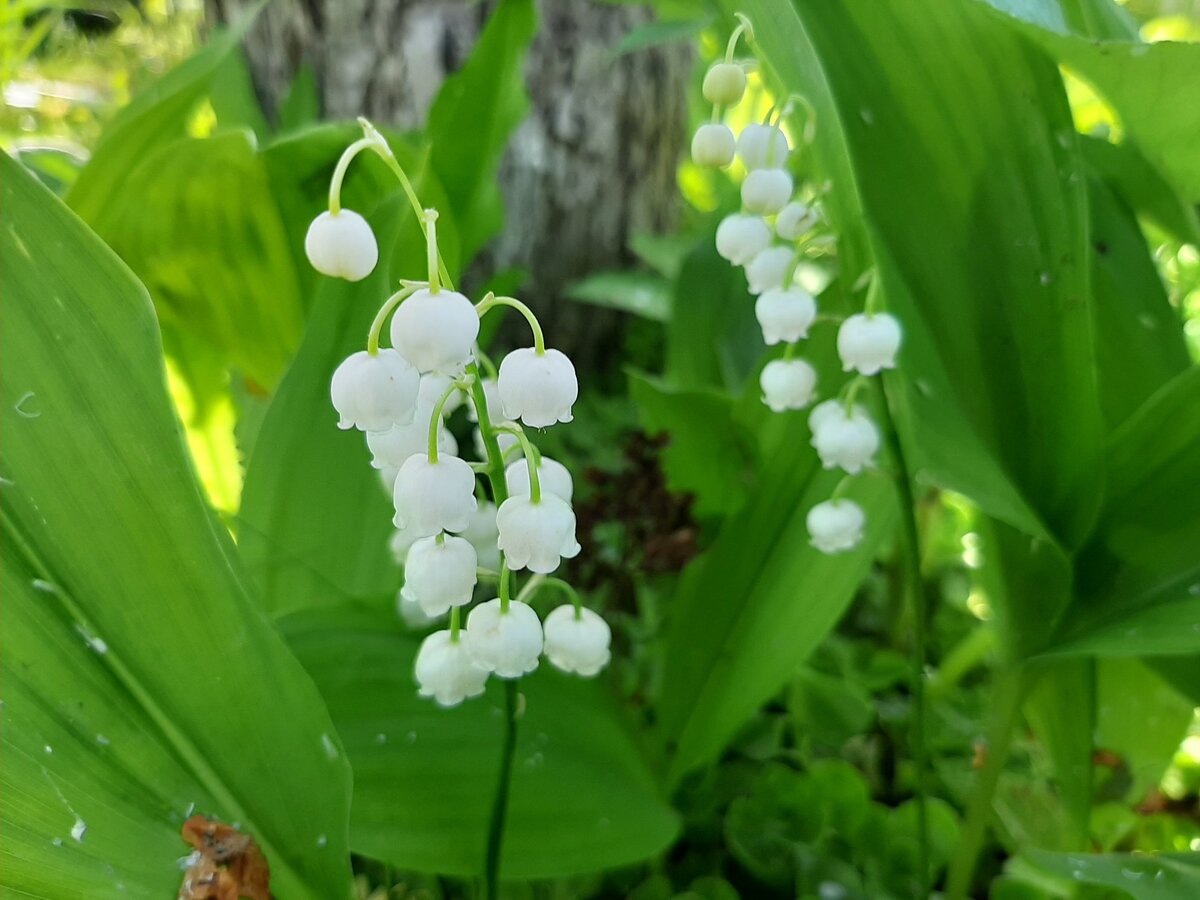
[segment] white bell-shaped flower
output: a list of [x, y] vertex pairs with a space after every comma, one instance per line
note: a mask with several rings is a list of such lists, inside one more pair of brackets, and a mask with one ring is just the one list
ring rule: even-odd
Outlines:
[[466, 528], [478, 504], [474, 495], [475, 477], [469, 464], [458, 457], [441, 456], [433, 463], [424, 452], [409, 457], [401, 467], [396, 480], [394, 494], [395, 517], [393, 524], [418, 538], [436, 535], [439, 531], [460, 532]]
[[[378, 469], [399, 469], [410, 456], [427, 451], [429, 420], [433, 411], [427, 411], [408, 425], [398, 425], [385, 432], [368, 432], [366, 437], [368, 446], [372, 454], [371, 465]], [[439, 454], [451, 456], [457, 455], [458, 444], [452, 433], [440, 424], [437, 438]]]
[[722, 123], [707, 123], [700, 126], [694, 135], [691, 144], [691, 157], [697, 165], [713, 168], [721, 168], [730, 165], [733, 161], [736, 149], [736, 142], [732, 131]]
[[420, 695], [434, 698], [439, 705], [446, 707], [456, 706], [466, 699], [482, 694], [489, 674], [488, 670], [477, 663], [468, 651], [464, 640], [453, 641], [449, 630], [431, 633], [422, 643], [415, 660], [414, 669]]
[[793, 189], [793, 178], [786, 170], [779, 168], [764, 168], [750, 171], [742, 183], [741, 190], [742, 203], [747, 212], [760, 215], [774, 215], [784, 209], [791, 197]]
[[394, 531], [389, 539], [389, 548], [397, 565], [404, 567], [408, 553], [413, 545], [420, 537], [413, 534], [410, 529], [400, 528]]
[[[569, 503], [573, 495], [573, 479], [568, 469], [561, 463], [542, 455], [537, 469], [541, 490], [556, 495]], [[528, 462], [524, 457], [508, 465], [505, 473], [509, 496], [530, 496], [531, 489]]]
[[402, 590], [397, 592], [396, 599], [397, 613], [407, 628], [411, 630], [423, 630], [446, 615], [431, 616], [425, 613], [416, 599], [406, 594]]
[[810, 416], [809, 422], [812, 433], [811, 441], [821, 459], [824, 468], [829, 469], [840, 467], [850, 474], [856, 474], [864, 468], [874, 465], [874, 456], [880, 446], [880, 434], [864, 408], [856, 404], [849, 412], [842, 401], [830, 400], [817, 405]]
[[549, 613], [544, 623], [544, 653], [554, 666], [565, 672], [588, 676], [596, 675], [610, 660], [611, 631], [604, 619], [592, 610], [582, 607], [578, 609], [568, 604], [556, 608]]
[[716, 232], [715, 243], [718, 254], [734, 265], [745, 265], [768, 246], [771, 240], [771, 230], [764, 220], [760, 217], [737, 213], [725, 217], [719, 225]]
[[[480, 382], [489, 414], [489, 418], [494, 422], [501, 414], [501, 405], [497, 381], [493, 378], [483, 378]], [[479, 421], [476, 405], [472, 393], [468, 396], [467, 409], [467, 417], [470, 422], [475, 423]]]
[[[510, 449], [518, 445], [519, 439], [514, 433], [506, 431], [499, 431], [496, 435], [497, 443], [501, 456], [506, 458]], [[487, 461], [487, 453], [481, 430], [477, 426], [472, 433], [473, 444], [478, 460]], [[494, 422], [495, 427], [506, 426], [516, 427], [517, 423], [505, 420]]]
[[505, 553], [509, 565], [514, 571], [526, 568], [535, 573], [548, 574], [556, 570], [563, 559], [574, 558], [581, 550], [575, 536], [576, 519], [570, 505], [560, 497], [544, 491], [538, 503], [533, 503], [529, 497], [511, 496], [501, 504], [497, 514], [498, 546]]
[[815, 224], [818, 218], [817, 213], [806, 204], [800, 201], [792, 201], [780, 210], [775, 221], [775, 230], [780, 238], [787, 241], [793, 241], [799, 238]]
[[467, 619], [464, 642], [476, 664], [503, 678], [517, 678], [537, 668], [543, 647], [543, 634], [541, 624], [533, 609], [521, 601], [511, 600], [507, 611], [501, 611], [501, 601], [497, 598], [481, 604], [472, 609]]
[[806, 522], [812, 545], [824, 553], [831, 554], [851, 549], [861, 541], [866, 520], [864, 512], [859, 505], [848, 499], [839, 499], [819, 503], [807, 513]]
[[371, 227], [362, 216], [348, 209], [341, 209], [337, 214], [326, 211], [317, 216], [309, 226], [305, 239], [305, 252], [314, 269], [328, 276], [341, 278], [354, 282], [361, 280], [371, 273], [378, 260], [378, 246]]
[[393, 346], [422, 373], [433, 371], [449, 374], [458, 373], [471, 358], [474, 344], [479, 332], [479, 318], [471, 301], [464, 294], [444, 289], [435, 294], [426, 289], [417, 291], [402, 302], [393, 315], [390, 330]]
[[388, 430], [395, 425], [411, 423], [415, 413], [419, 384], [418, 372], [394, 349], [380, 349], [375, 356], [365, 351], [355, 352], [341, 363], [335, 371], [331, 381], [331, 400], [339, 416], [338, 427], [343, 429], [356, 428], [367, 432]]
[[778, 168], [786, 165], [789, 149], [787, 138], [779, 127], [758, 123], [747, 125], [740, 134], [737, 141], [737, 153], [748, 170], [767, 168]]
[[760, 376], [760, 386], [762, 390], [764, 402], [774, 413], [803, 408], [812, 401], [817, 379], [817, 372], [807, 361], [800, 359], [777, 359], [767, 363]]
[[755, 311], [757, 319], [762, 329], [765, 343], [770, 346], [783, 342], [794, 342], [807, 337], [808, 330], [817, 316], [817, 305], [814, 298], [799, 287], [769, 289], [761, 293], [756, 302]]
[[733, 106], [740, 102], [744, 94], [747, 82], [745, 73], [740, 65], [730, 62], [717, 62], [711, 66], [705, 75], [702, 85], [702, 93], [707, 102], [719, 106]]
[[[421, 381], [418, 393], [417, 406], [418, 412], [424, 410], [431, 414], [437, 403], [449, 388], [453, 380], [450, 375], [439, 372], [429, 372], [421, 376]], [[447, 397], [442, 410], [443, 417], [448, 417], [464, 403], [464, 391], [456, 390]], [[429, 414], [425, 418], [428, 425]]]
[[542, 428], [561, 422], [572, 422], [572, 406], [578, 397], [578, 382], [574, 366], [566, 355], [554, 349], [548, 349], [541, 355], [533, 348], [521, 348], [508, 353], [500, 364], [498, 375], [498, 392], [504, 417], [510, 420], [519, 420], [529, 427]]
[[760, 294], [766, 291], [784, 288], [789, 272], [795, 259], [794, 251], [788, 246], [774, 246], [765, 249], [755, 256], [745, 267], [749, 293]]
[[883, 369], [894, 368], [901, 341], [901, 330], [898, 320], [886, 313], [872, 314], [855, 314], [846, 319], [839, 329], [837, 337], [837, 348], [843, 364], [844, 371], [856, 371], [864, 375], [872, 375]]
[[378, 475], [380, 483], [384, 491], [389, 498], [393, 495], [396, 477], [398, 476], [399, 467], [386, 466], [378, 467]]
[[440, 541], [437, 536], [418, 539], [408, 552], [404, 567], [405, 582], [401, 592], [418, 602], [427, 615], [436, 616], [446, 612], [452, 607], [466, 605], [471, 601], [477, 578], [477, 555], [472, 543], [461, 537], [446, 534]]
[[471, 543], [476, 551], [479, 567], [495, 572], [499, 571], [501, 558], [498, 542], [499, 533], [496, 523], [497, 507], [489, 502], [481, 502], [471, 516], [467, 528], [460, 534]]

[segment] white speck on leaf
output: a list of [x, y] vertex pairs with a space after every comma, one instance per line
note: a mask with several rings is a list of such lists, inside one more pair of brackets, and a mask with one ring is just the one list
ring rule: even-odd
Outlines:
[[376, 744], [381, 745], [385, 744], [387, 741], [387, 735], [384, 733], [377, 733], [374, 739]]
[[54, 594], [58, 592], [58, 587], [52, 582], [45, 580], [36, 578], [31, 581], [32, 587], [36, 590], [46, 593]]
[[323, 833], [316, 838], [316, 844], [318, 848], [324, 848], [327, 844], [327, 838]]
[[77, 842], [82, 843], [84, 837], [88, 829], [87, 824], [77, 816], [70, 832], [72, 838]]
[[97, 744], [104, 746], [109, 746], [111, 742], [105, 735], [98, 733], [95, 738]]
[[339, 755], [338, 750], [331, 737], [327, 734], [323, 733], [321, 736], [321, 743], [327, 757], [331, 760], [337, 759]]
[[50, 754], [54, 753], [52, 745], [47, 744], [42, 748], [46, 754]]
[[18, 399], [14, 405], [14, 410], [24, 418], [33, 419], [40, 417], [41, 411], [26, 409], [25, 404], [36, 396], [33, 392], [27, 392]]
[[56, 847], [62, 847], [63, 843], [62, 839], [58, 837], [54, 837], [56, 838], [51, 839], [51, 844]]

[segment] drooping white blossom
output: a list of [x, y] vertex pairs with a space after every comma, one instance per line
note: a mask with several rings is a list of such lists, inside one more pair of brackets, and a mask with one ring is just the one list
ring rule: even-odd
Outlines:
[[806, 523], [810, 536], [811, 544], [823, 553], [832, 554], [851, 549], [861, 541], [866, 520], [864, 512], [859, 505], [848, 499], [838, 499], [819, 503], [810, 510], [806, 518]]
[[[541, 491], [557, 495], [569, 503], [573, 494], [573, 479], [568, 469], [558, 461], [542, 455], [537, 470]], [[505, 472], [509, 496], [529, 496], [531, 491], [528, 460], [521, 458], [508, 465]]]
[[800, 201], [792, 201], [780, 210], [775, 221], [775, 230], [780, 238], [787, 241], [793, 241], [797, 239], [816, 223], [818, 217], [816, 212], [806, 204]]
[[817, 379], [817, 372], [809, 363], [802, 359], [777, 359], [767, 363], [760, 376], [760, 385], [763, 395], [763, 401], [772, 411], [777, 412], [804, 408], [812, 401]]
[[732, 130], [722, 123], [707, 123], [700, 126], [694, 135], [691, 144], [691, 157], [697, 165], [712, 168], [722, 168], [732, 164], [735, 155], [736, 143]]
[[740, 65], [730, 62], [717, 62], [711, 66], [706, 73], [702, 83], [702, 93], [707, 102], [719, 106], [733, 106], [739, 103], [743, 97], [747, 81], [744, 70]]
[[[367, 444], [373, 456], [371, 463], [373, 467], [380, 469], [399, 468], [409, 456], [427, 451], [429, 428], [435, 406], [450, 384], [451, 379], [447, 376], [431, 373], [421, 376], [414, 417], [410, 424], [395, 426], [388, 431], [366, 434]], [[437, 441], [439, 454], [458, 455], [458, 444], [453, 434], [439, 422]], [[461, 401], [461, 393], [455, 392], [449, 396], [442, 414], [447, 416]]]
[[356, 352], [344, 360], [333, 373], [330, 390], [332, 403], [339, 416], [338, 427], [344, 429], [355, 428], [367, 432], [388, 430], [395, 425], [411, 423], [415, 413], [420, 379], [415, 369], [395, 350], [384, 348], [373, 355], [364, 350]]
[[548, 349], [541, 355], [533, 348], [521, 348], [508, 353], [500, 363], [497, 382], [503, 417], [510, 420], [519, 420], [529, 427], [538, 428], [547, 427], [556, 423], [572, 421], [572, 407], [578, 396], [578, 383], [574, 366], [566, 355], [554, 349]]
[[395, 525], [417, 537], [429, 537], [441, 531], [460, 532], [466, 528], [478, 504], [474, 495], [475, 477], [469, 464], [457, 457], [439, 456], [436, 462], [431, 462], [424, 452], [409, 457], [401, 467], [396, 480], [394, 493]]
[[317, 216], [309, 226], [305, 239], [305, 252], [314, 269], [328, 276], [342, 278], [353, 282], [361, 280], [371, 273], [378, 261], [378, 246], [371, 227], [361, 215], [348, 209], [342, 209], [335, 213], [326, 211]]
[[412, 533], [411, 529], [399, 528], [394, 531], [389, 539], [389, 548], [397, 565], [403, 567], [406, 561], [408, 553], [413, 545], [420, 537]]
[[[497, 381], [493, 378], [482, 378], [480, 384], [489, 413], [490, 418], [494, 423], [501, 414], [501, 406]], [[468, 395], [467, 408], [467, 418], [471, 422], [476, 424], [479, 420], [473, 393]]]
[[776, 126], [755, 123], [747, 125], [740, 134], [737, 141], [737, 153], [748, 170], [764, 168], [778, 168], [786, 165], [789, 149], [788, 141], [781, 129]]
[[793, 178], [784, 168], [763, 168], [753, 170], [748, 173], [741, 186], [741, 195], [743, 206], [747, 212], [759, 215], [774, 215], [785, 208], [793, 193]]
[[498, 572], [500, 567], [500, 551], [498, 545], [499, 532], [496, 523], [497, 507], [489, 502], [481, 502], [471, 516], [467, 528], [460, 534], [472, 544], [476, 551], [479, 566], [493, 572]]
[[872, 375], [883, 369], [894, 368], [901, 341], [901, 329], [898, 321], [888, 313], [856, 314], [846, 319], [838, 330], [837, 347], [845, 371], [856, 371], [864, 375]]
[[457, 374], [471, 358], [474, 344], [479, 332], [479, 318], [471, 301], [464, 294], [444, 289], [434, 293], [422, 288], [403, 301], [393, 315], [390, 327], [392, 342], [397, 351], [422, 373], [434, 371], [446, 374]]
[[734, 265], [745, 265], [769, 245], [771, 238], [770, 228], [761, 217], [736, 213], [725, 217], [719, 225], [716, 232], [715, 243], [718, 254]]
[[543, 647], [543, 634], [541, 624], [533, 609], [521, 601], [511, 600], [507, 610], [501, 610], [501, 601], [497, 598], [480, 604], [472, 609], [467, 619], [464, 642], [475, 663], [502, 678], [517, 678], [537, 668]]
[[783, 342], [794, 342], [807, 337], [808, 330], [817, 316], [817, 305], [815, 299], [802, 289], [794, 285], [790, 287], [769, 289], [761, 293], [756, 302], [755, 311], [757, 319], [762, 329], [765, 343], [770, 346]]
[[760, 294], [766, 291], [785, 287], [789, 272], [795, 259], [794, 251], [790, 247], [782, 246], [767, 247], [756, 255], [745, 267], [748, 289], [751, 294]]
[[418, 539], [409, 550], [404, 567], [405, 582], [402, 590], [405, 596], [416, 600], [427, 615], [436, 616], [446, 612], [452, 607], [470, 603], [477, 578], [477, 555], [472, 543], [461, 537], [446, 534], [440, 541], [437, 536]]
[[809, 420], [812, 437], [811, 441], [826, 469], [840, 467], [850, 474], [856, 474], [864, 468], [874, 465], [874, 456], [880, 446], [880, 433], [864, 408], [856, 404], [848, 411], [845, 404], [838, 400], [829, 400], [820, 404], [813, 410]]
[[433, 616], [426, 614], [417, 601], [400, 589], [396, 595], [396, 606], [398, 614], [408, 629], [413, 630], [422, 630], [442, 618], [445, 614]]
[[431, 633], [422, 643], [415, 660], [414, 669], [420, 695], [434, 698], [437, 703], [445, 707], [456, 706], [466, 699], [482, 694], [489, 674], [488, 670], [477, 663], [467, 649], [464, 640], [453, 641], [449, 630]]
[[[509, 450], [519, 444], [518, 436], [510, 431], [497, 431], [496, 436], [498, 448], [502, 458], [507, 458]], [[488, 457], [486, 447], [481, 430], [477, 427], [472, 432], [473, 447], [479, 460], [486, 461]], [[504, 420], [497, 421], [493, 420], [494, 427], [514, 427], [518, 424], [512, 421]]]
[[505, 553], [509, 565], [514, 571], [526, 568], [535, 573], [548, 574], [556, 570], [564, 558], [574, 558], [581, 550], [575, 536], [575, 516], [569, 504], [554, 494], [545, 491], [536, 505], [529, 497], [513, 496], [504, 501], [497, 512], [498, 546]]
[[610, 660], [611, 631], [604, 619], [592, 610], [582, 607], [577, 610], [574, 606], [567, 604], [552, 610], [546, 618], [544, 624], [544, 652], [551, 663], [560, 670], [585, 676], [592, 676], [599, 672]]

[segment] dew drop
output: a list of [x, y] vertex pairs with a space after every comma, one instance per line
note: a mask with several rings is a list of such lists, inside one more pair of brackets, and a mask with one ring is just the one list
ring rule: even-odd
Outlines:
[[405, 739], [407, 743], [411, 745], [416, 743], [418, 735], [416, 731], [411, 731], [406, 734]]
[[44, 593], [56, 594], [58, 590], [57, 586], [52, 582], [42, 579], [35, 578], [30, 582], [33, 588]]
[[384, 733], [379, 733], [375, 735], [374, 741], [378, 745], [384, 745], [387, 741], [387, 735]]
[[102, 746], [109, 746], [111, 742], [105, 735], [98, 733], [95, 738], [96, 743]]
[[874, 113], [869, 109], [863, 107], [860, 111], [860, 115], [864, 123], [871, 126], [874, 122]]
[[56, 847], [62, 847], [63, 843], [62, 839], [58, 837], [54, 837], [56, 838], [51, 839], [51, 844]]
[[18, 399], [14, 405], [14, 410], [23, 417], [29, 419], [35, 419], [41, 416], [41, 411], [33, 410], [26, 408], [26, 404], [36, 396], [33, 392], [27, 392]]
[[70, 832], [71, 836], [76, 842], [81, 843], [87, 831], [88, 827], [86, 823], [77, 816]]
[[326, 835], [322, 834], [317, 836], [316, 843], [317, 848], [325, 848], [328, 842]]
[[1044, 272], [1039, 274], [1039, 283], [1043, 286], [1049, 286], [1053, 281], [1053, 276], [1048, 272]]
[[321, 744], [328, 759], [333, 760], [338, 759], [338, 750], [331, 737], [327, 734], [323, 733], [321, 736]]
[[54, 752], [52, 745], [46, 744], [43, 748], [44, 752], [48, 755]]

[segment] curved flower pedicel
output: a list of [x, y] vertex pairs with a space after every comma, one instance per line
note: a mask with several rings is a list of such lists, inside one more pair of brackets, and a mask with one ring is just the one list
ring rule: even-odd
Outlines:
[[[318, 272], [357, 281], [374, 270], [379, 247], [365, 219], [340, 207], [340, 188], [351, 160], [363, 150], [380, 156], [400, 181], [426, 234], [427, 268], [424, 280], [406, 280], [383, 302], [368, 332], [365, 349], [352, 354], [334, 372], [330, 393], [342, 427], [364, 431], [375, 468], [393, 495], [396, 528], [390, 547], [405, 576], [396, 603], [401, 618], [418, 629], [449, 614], [449, 626], [424, 638], [413, 667], [419, 693], [449, 707], [483, 693], [489, 675], [511, 680], [535, 669], [544, 650], [556, 667], [581, 675], [594, 676], [609, 660], [610, 631], [600, 615], [583, 607], [567, 583], [548, 576], [579, 551], [571, 502], [574, 483], [566, 466], [540, 455], [524, 430], [571, 422], [579, 388], [574, 366], [564, 353], [546, 347], [537, 316], [519, 299], [488, 294], [477, 304], [454, 289], [437, 247], [437, 211], [421, 208], [412, 185], [382, 136], [363, 119], [364, 136], [345, 150], [331, 179], [329, 209], [314, 220], [306, 237], [306, 252]], [[502, 306], [516, 310], [529, 322], [534, 344], [508, 353], [497, 370], [476, 345], [482, 316]], [[458, 456], [458, 444], [444, 422], [466, 396], [468, 418], [476, 424], [474, 440], [483, 462], [470, 463]], [[712, 164], [729, 164], [737, 148], [730, 129], [719, 123], [697, 140], [697, 154]], [[568, 591], [573, 603], [550, 614], [550, 642], [544, 642], [542, 623], [530, 601], [546, 586]], [[711, 77], [708, 93], [734, 103], [744, 90], [745, 74], [735, 65]], [[741, 252], [764, 250], [772, 235], [758, 218], [740, 242]], [[490, 599], [470, 609], [480, 580], [496, 584]], [[515, 597], [517, 571], [531, 571]], [[393, 346], [379, 347], [385, 328]]]

